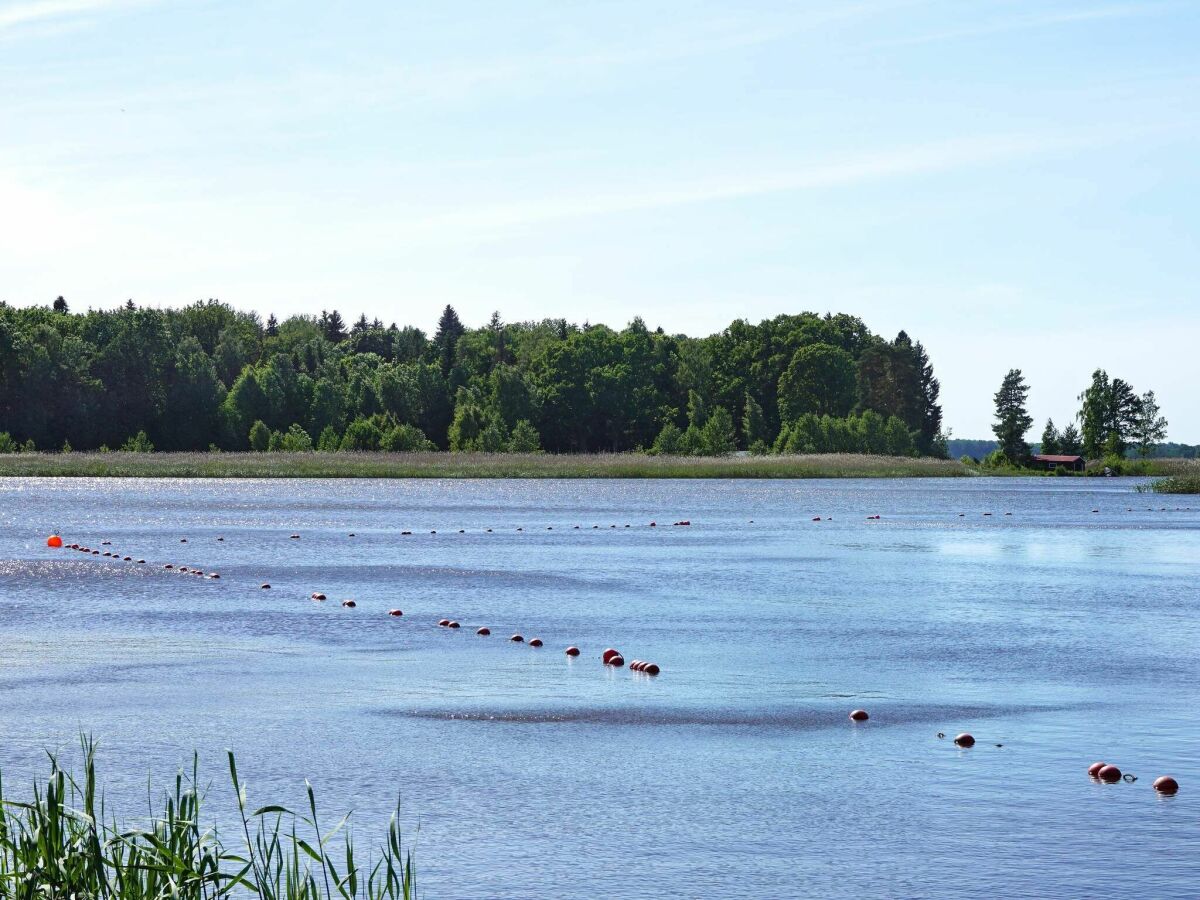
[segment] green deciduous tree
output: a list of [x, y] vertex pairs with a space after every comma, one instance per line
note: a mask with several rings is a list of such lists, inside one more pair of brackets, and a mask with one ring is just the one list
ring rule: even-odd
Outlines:
[[1153, 390], [1141, 395], [1132, 429], [1132, 437], [1140, 457], [1144, 458], [1150, 455], [1155, 444], [1164, 441], [1167, 435], [1168, 422], [1160, 413], [1160, 409]]

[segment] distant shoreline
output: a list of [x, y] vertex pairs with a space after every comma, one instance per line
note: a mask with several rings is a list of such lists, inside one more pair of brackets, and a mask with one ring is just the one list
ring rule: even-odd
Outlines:
[[181, 453], [79, 452], [66, 454], [34, 453], [0, 455], [0, 477], [157, 477], [180, 478], [574, 478], [757, 478], [791, 479], [810, 478], [970, 477], [979, 473], [957, 460], [841, 454], [782, 456], [674, 457], [628, 453], [559, 455], [426, 452], [404, 453], [325, 453], [185, 452]]

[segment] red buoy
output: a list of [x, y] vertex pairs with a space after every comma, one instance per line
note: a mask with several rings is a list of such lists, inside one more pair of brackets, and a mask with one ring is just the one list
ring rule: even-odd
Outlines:
[[481, 627], [477, 630], [476, 634], [482, 636], [489, 636], [491, 633], [489, 627]]
[[348, 608], [356, 608], [356, 602], [352, 599], [347, 599], [342, 601], [341, 606]]
[[639, 660], [634, 660], [629, 663], [629, 669], [632, 671], [640, 671], [643, 664], [643, 662]]
[[575, 657], [580, 655], [580, 649], [574, 646], [570, 646], [564, 651], [567, 656]]
[[1172, 776], [1161, 776], [1154, 781], [1153, 786], [1156, 791], [1163, 794], [1175, 794], [1178, 790], [1178, 783]]
[[217, 573], [213, 572], [215, 573], [210, 573], [208, 577], [211, 579], [220, 579], [221, 576]]
[[517, 642], [519, 643], [524, 641], [523, 635], [517, 634], [513, 634], [510, 638], [510, 642]]
[[954, 742], [957, 746], [965, 748], [972, 747], [975, 743], [974, 737], [968, 733], [962, 733], [954, 738]]
[[389, 616], [394, 617], [399, 617], [403, 616], [402, 610], [398, 609], [391, 609], [388, 613]]
[[609, 658], [607, 664], [614, 667], [620, 667], [624, 666], [624, 658], [618, 654]]
[[260, 589], [266, 590], [271, 589], [271, 585], [268, 583], [264, 583], [260, 585]]
[[173, 564], [166, 564], [162, 567], [167, 570], [170, 570], [174, 568]]
[[534, 637], [529, 640], [529, 646], [534, 647], [543, 647], [543, 642], [540, 638]]
[[855, 709], [849, 713], [849, 718], [854, 721], [867, 721], [869, 718], [869, 714], [864, 709]]
[[47, 546], [51, 548], [61, 548], [63, 544], [62, 538], [56, 534], [55, 534], [48, 537], [47, 542]]
[[1099, 771], [1108, 765], [1106, 762], [1098, 761], [1091, 764], [1088, 768], [1088, 775], [1093, 778], [1097, 778]]
[[448, 626], [450, 620], [446, 619], [441, 619], [437, 624], [442, 627]]
[[613, 648], [606, 648], [602, 654], [602, 659], [606, 664], [612, 657], [620, 655], [619, 651]]
[[322, 593], [318, 592], [313, 592], [310, 596], [312, 600], [317, 601], [323, 601], [326, 599], [326, 595]]
[[651, 662], [643, 665], [641, 670], [647, 674], [655, 676], [661, 672], [660, 667], [656, 664]]
[[460, 627], [460, 623], [456, 621], [452, 620], [446, 626], [452, 629], [457, 629]]
[[1105, 765], [1097, 772], [1097, 776], [1100, 781], [1107, 783], [1114, 783], [1120, 781], [1122, 776], [1121, 770], [1117, 767], [1113, 765]]

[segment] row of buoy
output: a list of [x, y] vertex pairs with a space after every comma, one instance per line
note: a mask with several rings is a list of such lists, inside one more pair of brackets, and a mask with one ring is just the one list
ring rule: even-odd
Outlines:
[[[605, 665], [619, 668], [625, 665], [624, 656], [614, 648], [607, 648], [602, 654], [601, 659]], [[661, 666], [647, 661], [635, 660], [630, 663], [629, 668], [633, 671], [643, 672], [652, 675], [658, 675], [661, 671]], [[527, 639], [520, 633], [513, 633], [508, 640], [513, 643], [524, 643], [533, 648], [542, 648], [544, 643], [538, 636]], [[462, 626], [458, 621], [444, 618], [438, 621], [437, 626], [456, 630]], [[581, 650], [576, 646], [572, 645], [565, 648], [564, 653], [569, 657], [577, 657], [581, 655]], [[475, 632], [477, 636], [490, 636], [492, 632], [487, 626], [480, 626]]]
[[[131, 556], [109, 551], [100, 551], [77, 543], [73, 543], [66, 548], [92, 555], [108, 557], [113, 559], [140, 564], [145, 564], [145, 559], [135, 559]], [[56, 535], [51, 535], [46, 542], [49, 547], [60, 548], [65, 547], [60, 536]], [[111, 544], [109, 542], [102, 542], [102, 546]]]
[[[1121, 771], [1118, 767], [1103, 761], [1098, 761], [1091, 764], [1087, 770], [1089, 776], [1098, 781], [1111, 784], [1123, 781], [1131, 783], [1137, 780], [1136, 776]], [[1180, 786], [1175, 778], [1165, 775], [1156, 779], [1152, 786], [1157, 792], [1168, 795], [1176, 794]], [[956, 736], [952, 741], [956, 746], [966, 749], [975, 746], [976, 740], [970, 733], [964, 732]], [[853, 722], [867, 722], [870, 717], [866, 709], [854, 709], [847, 715]], [[939, 732], [936, 737], [943, 738], [944, 734]]]
[[[1121, 769], [1115, 765], [1102, 761], [1098, 761], [1091, 764], [1087, 770], [1088, 775], [1093, 779], [1102, 783], [1113, 784], [1123, 781], [1133, 784], [1138, 778], [1130, 773], [1122, 773]], [[1153, 787], [1156, 792], [1166, 795], [1174, 795], [1180, 789], [1177, 780], [1171, 776], [1165, 775], [1157, 778], [1153, 783]]]

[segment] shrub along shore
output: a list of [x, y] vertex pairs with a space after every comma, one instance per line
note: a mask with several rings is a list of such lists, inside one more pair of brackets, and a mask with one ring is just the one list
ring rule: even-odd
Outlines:
[[400, 452], [278, 452], [84, 453], [0, 453], [0, 477], [165, 477], [188, 478], [827, 478], [850, 477], [948, 477], [976, 475], [975, 470], [957, 461], [926, 458], [841, 454], [703, 457], [652, 455], [637, 453], [592, 454]]

